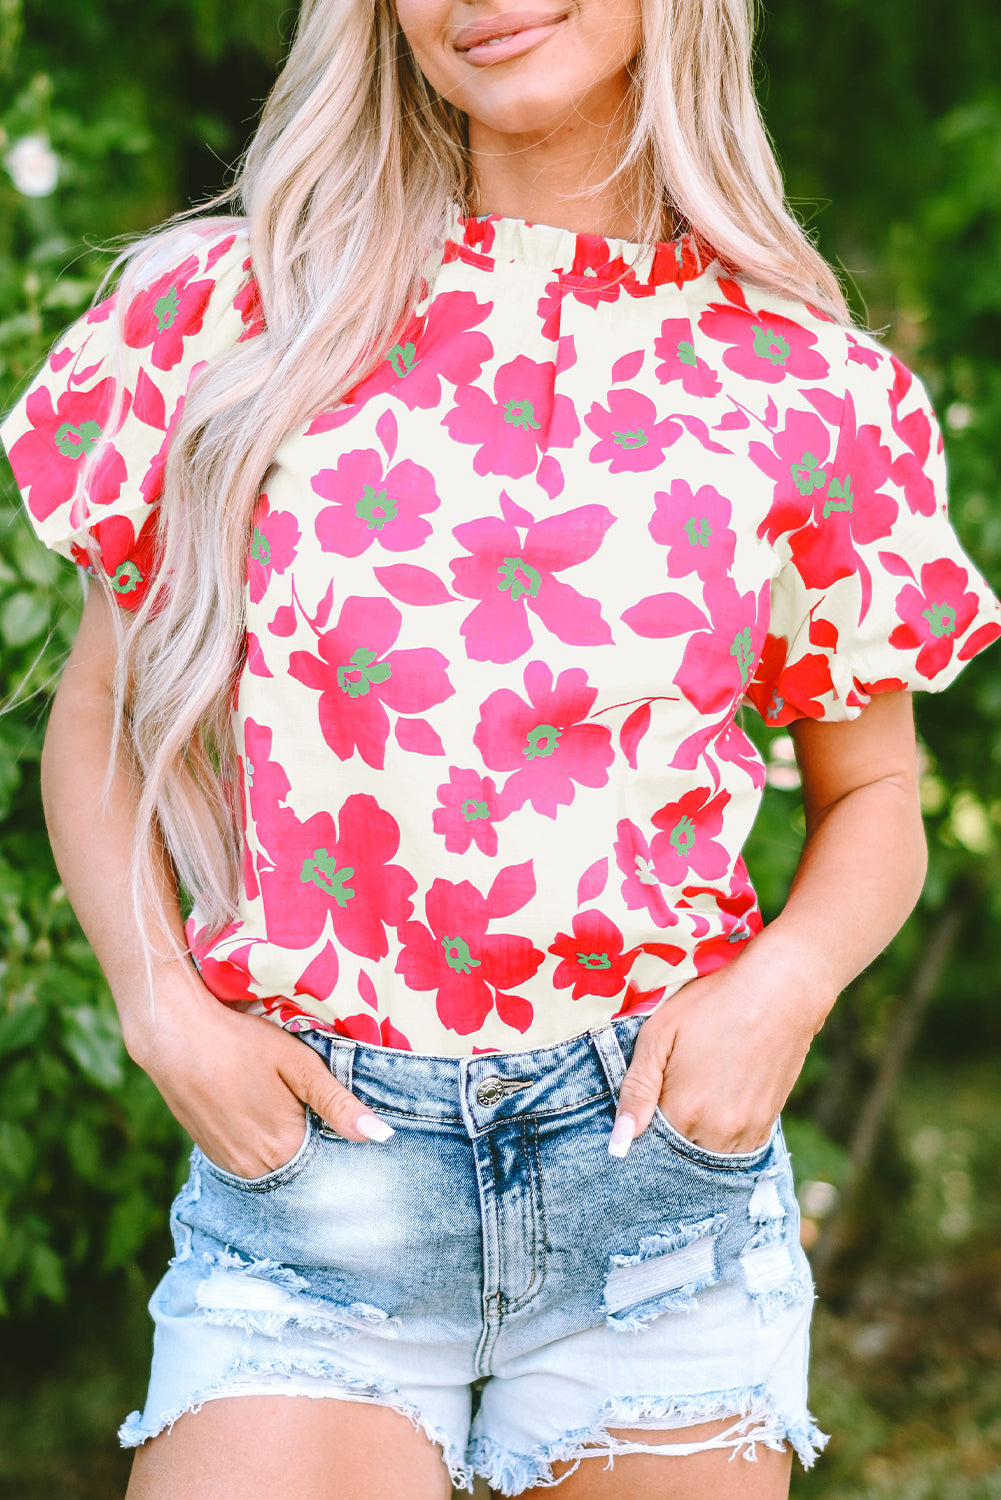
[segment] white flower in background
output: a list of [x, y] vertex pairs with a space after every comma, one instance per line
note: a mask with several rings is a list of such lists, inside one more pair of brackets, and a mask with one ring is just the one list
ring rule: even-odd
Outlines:
[[4, 158], [4, 164], [16, 188], [21, 194], [31, 197], [44, 197], [52, 193], [57, 185], [60, 168], [59, 158], [53, 150], [47, 136], [43, 134], [28, 134], [18, 140]]

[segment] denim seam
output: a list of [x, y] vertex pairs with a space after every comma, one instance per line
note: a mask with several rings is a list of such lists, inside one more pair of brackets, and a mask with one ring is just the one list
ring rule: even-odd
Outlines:
[[525, 1290], [514, 1300], [501, 1295], [501, 1310], [502, 1316], [519, 1312], [536, 1297], [538, 1284], [542, 1279], [541, 1268], [539, 1263], [540, 1227], [542, 1232], [541, 1241], [544, 1256], [546, 1240], [546, 1229], [541, 1192], [541, 1174], [538, 1150], [537, 1130], [529, 1128], [530, 1123], [527, 1119], [522, 1126], [522, 1136], [525, 1156], [532, 1155], [532, 1169], [529, 1174], [530, 1201], [529, 1210], [532, 1238], [532, 1274]]
[[312, 1110], [307, 1108], [307, 1134], [299, 1150], [289, 1162], [272, 1172], [253, 1179], [244, 1179], [219, 1167], [202, 1153], [199, 1165], [223, 1185], [234, 1187], [238, 1192], [253, 1193], [267, 1193], [296, 1179], [311, 1162], [316, 1153], [318, 1132]]

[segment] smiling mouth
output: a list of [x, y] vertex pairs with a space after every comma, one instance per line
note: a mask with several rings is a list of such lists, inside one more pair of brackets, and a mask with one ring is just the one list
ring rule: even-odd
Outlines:
[[480, 21], [462, 29], [453, 42], [454, 49], [468, 60], [475, 62], [491, 60], [488, 55], [496, 51], [498, 60], [507, 55], [517, 55], [549, 37], [569, 17], [569, 10], [552, 14], [535, 12], [502, 14], [491, 21]]

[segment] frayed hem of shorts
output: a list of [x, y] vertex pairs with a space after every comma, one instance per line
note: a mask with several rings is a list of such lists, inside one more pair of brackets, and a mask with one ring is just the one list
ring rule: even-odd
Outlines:
[[160, 1415], [149, 1425], [138, 1410], [131, 1413], [119, 1428], [118, 1437], [122, 1448], [137, 1447], [171, 1429], [182, 1416], [200, 1411], [206, 1402], [229, 1394], [240, 1396], [240, 1383], [248, 1379], [274, 1381], [273, 1395], [297, 1395], [303, 1393], [294, 1389], [283, 1390], [282, 1382], [304, 1376], [330, 1380], [330, 1393], [308, 1393], [312, 1399], [354, 1399], [389, 1407], [404, 1416], [440, 1448], [454, 1488], [473, 1492], [473, 1468], [466, 1464], [456, 1443], [449, 1436], [426, 1421], [417, 1407], [403, 1400], [398, 1391], [388, 1382], [364, 1379], [351, 1375], [330, 1361], [301, 1359], [262, 1361], [241, 1358], [233, 1363], [218, 1381], [193, 1393], [184, 1406]]
[[[776, 1411], [769, 1400], [766, 1386], [754, 1386], [682, 1397], [630, 1397], [607, 1401], [590, 1427], [571, 1431], [558, 1440], [524, 1455], [510, 1450], [488, 1437], [475, 1438], [468, 1451], [470, 1467], [503, 1496], [518, 1496], [527, 1489], [558, 1486], [588, 1457], [604, 1457], [612, 1468], [615, 1457], [630, 1453], [680, 1454], [730, 1447], [732, 1458], [756, 1459], [756, 1443], [781, 1452], [791, 1445], [805, 1469], [810, 1469], [829, 1439], [808, 1411], [793, 1419]], [[735, 1418], [730, 1427], [718, 1435], [693, 1443], [644, 1444], [611, 1436], [607, 1428], [665, 1421], [670, 1430], [726, 1417]], [[573, 1467], [559, 1477], [553, 1475], [552, 1463], [568, 1461]]]

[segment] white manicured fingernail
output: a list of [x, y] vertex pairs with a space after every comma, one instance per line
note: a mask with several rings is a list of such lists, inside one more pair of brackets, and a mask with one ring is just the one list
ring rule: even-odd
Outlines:
[[635, 1135], [636, 1123], [635, 1117], [628, 1113], [624, 1113], [617, 1116], [611, 1134], [608, 1146], [609, 1154], [617, 1158], [624, 1158], [627, 1154]]
[[361, 1114], [356, 1121], [356, 1129], [368, 1140], [379, 1143], [386, 1143], [395, 1133], [394, 1128], [373, 1114]]

